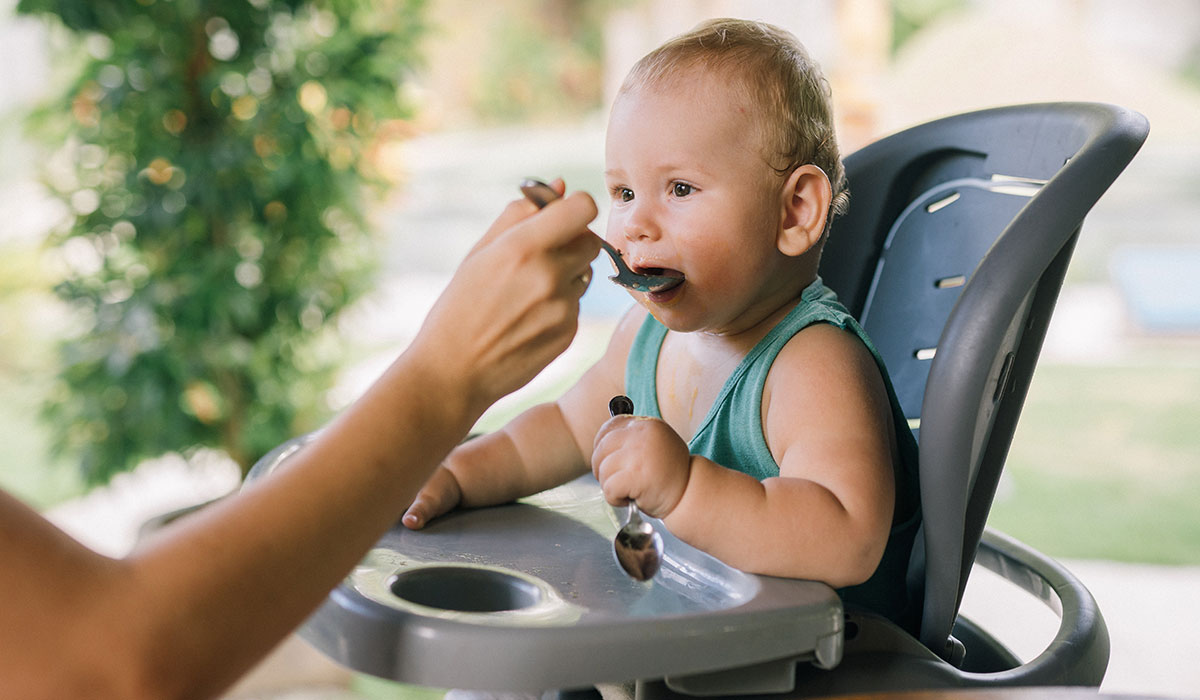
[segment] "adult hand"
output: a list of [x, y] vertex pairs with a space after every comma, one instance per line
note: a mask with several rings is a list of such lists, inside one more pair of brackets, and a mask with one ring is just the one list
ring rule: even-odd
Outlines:
[[[428, 359], [427, 364], [447, 378], [448, 384], [467, 393], [468, 404], [480, 412], [499, 398], [525, 384], [571, 343], [578, 326], [579, 300], [591, 281], [590, 263], [600, 251], [600, 239], [586, 228], [597, 212], [595, 204], [588, 194], [579, 191], [539, 209], [525, 199], [512, 202], [470, 252], [427, 318], [413, 346]], [[564, 185], [558, 180], [555, 185], [561, 193]]]
[[633, 499], [643, 512], [654, 517], [664, 518], [671, 513], [682, 498], [687, 487], [691, 469], [691, 456], [683, 439], [664, 421], [654, 418], [624, 415], [618, 415], [606, 422], [596, 435], [592, 457], [593, 471], [601, 486], [607, 502], [613, 505], [622, 505]]

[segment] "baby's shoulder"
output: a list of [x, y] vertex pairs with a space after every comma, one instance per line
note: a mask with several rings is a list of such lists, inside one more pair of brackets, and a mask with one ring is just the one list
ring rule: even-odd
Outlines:
[[782, 454], [793, 441], [805, 440], [814, 435], [848, 435], [859, 441], [871, 434], [886, 436], [887, 430], [875, 430], [886, 421], [888, 400], [883, 377], [870, 351], [855, 332], [826, 322], [805, 328], [790, 339], [780, 352], [765, 381], [761, 408], [764, 433], [773, 454]]
[[858, 383], [878, 375], [878, 370], [870, 351], [862, 340], [854, 331], [829, 323], [820, 322], [803, 328], [785, 343], [773, 363], [766, 380], [766, 391], [784, 388], [791, 390], [807, 388], [813, 390], [828, 390], [830, 383], [842, 382]]

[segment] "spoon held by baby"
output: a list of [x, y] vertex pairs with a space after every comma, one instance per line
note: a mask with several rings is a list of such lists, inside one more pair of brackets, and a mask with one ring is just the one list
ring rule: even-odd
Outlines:
[[[664, 549], [662, 536], [650, 523], [644, 520], [635, 501], [630, 498], [628, 506], [629, 517], [627, 522], [618, 532], [614, 539], [613, 550], [617, 562], [630, 577], [639, 581], [646, 581], [654, 577], [661, 565]], [[609, 401], [609, 410], [611, 416], [632, 414], [634, 409], [632, 400], [623, 395], [618, 395]]]

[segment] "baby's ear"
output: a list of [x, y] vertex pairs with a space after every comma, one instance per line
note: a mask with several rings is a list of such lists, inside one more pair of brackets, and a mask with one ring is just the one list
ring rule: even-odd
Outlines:
[[797, 168], [787, 177], [781, 192], [782, 216], [777, 242], [778, 249], [785, 255], [796, 257], [806, 253], [818, 243], [824, 233], [832, 194], [831, 182], [821, 168], [811, 163]]

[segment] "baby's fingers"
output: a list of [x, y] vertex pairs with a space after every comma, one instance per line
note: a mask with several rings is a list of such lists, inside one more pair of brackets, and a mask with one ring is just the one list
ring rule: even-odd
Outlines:
[[419, 492], [402, 517], [401, 522], [405, 527], [415, 530], [423, 528], [429, 521], [453, 509], [461, 500], [461, 492], [456, 480], [448, 470], [439, 467]]
[[402, 517], [401, 521], [404, 526], [413, 530], [421, 529], [433, 518], [446, 511], [439, 508], [435, 498], [431, 497], [423, 490], [414, 500]]
[[602, 463], [624, 444], [624, 440], [621, 436], [621, 431], [636, 417], [629, 415], [619, 415], [611, 418], [602, 425], [595, 436], [591, 461], [594, 476], [599, 480], [601, 476], [600, 468]]
[[[552, 185], [561, 197], [546, 208], [551, 212], [538, 217], [539, 221], [523, 227], [527, 232], [520, 235], [527, 236], [533, 245], [545, 248], [555, 248], [588, 231], [586, 226], [598, 213], [593, 199], [587, 193], [580, 191], [564, 197], [565, 185], [561, 180], [555, 180]], [[472, 247], [471, 252], [487, 247], [523, 221], [538, 213], [540, 208], [528, 198], [520, 198], [510, 202], [481, 239]], [[594, 241], [594, 248], [589, 259], [594, 258], [599, 252], [599, 238]]]
[[615, 456], [604, 461], [604, 465], [599, 468], [601, 475], [597, 477], [600, 484], [602, 493], [606, 502], [613, 506], [626, 506], [634, 496], [631, 490], [633, 483], [633, 472], [621, 468], [614, 463], [620, 458]]

